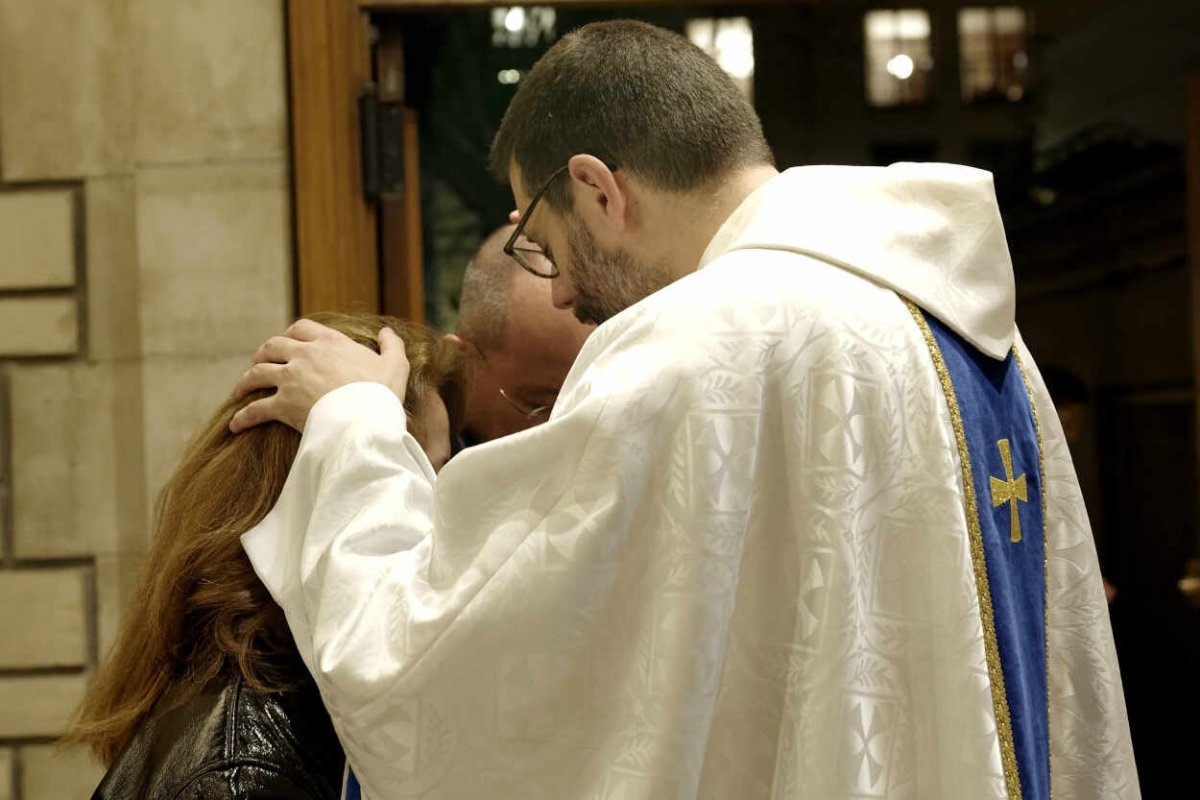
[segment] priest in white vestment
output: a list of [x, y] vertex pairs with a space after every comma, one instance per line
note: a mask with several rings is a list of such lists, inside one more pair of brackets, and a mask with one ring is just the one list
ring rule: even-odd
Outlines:
[[[586, 342], [546, 425], [465, 451], [436, 476], [411, 435], [395, 391], [369, 377], [329, 391], [291, 423], [305, 428], [301, 449], [278, 505], [243, 541], [258, 573], [284, 610], [367, 798], [614, 800], [813, 798], [1127, 798], [1139, 796], [1117, 663], [1091, 533], [1066, 443], [1040, 376], [1014, 325], [1014, 277], [989, 174], [963, 166], [901, 164], [889, 168], [805, 167], [757, 180], [707, 232], [687, 273], [607, 318]], [[607, 234], [601, 214], [653, 221], [653, 195], [612, 211], [639, 187], [637, 169], [621, 161], [573, 156], [567, 177], [585, 227]], [[550, 209], [530, 209], [522, 150], [517, 146], [514, 187], [534, 239], [551, 244], [580, 306], [601, 290], [547, 229]], [[284, 363], [296, 371], [327, 335], [307, 326], [285, 358], [274, 345], [259, 353], [285, 396]], [[582, 29], [594, 36], [642, 36], [651, 49], [667, 34], [608, 23]], [[598, 251], [573, 233], [571, 253]]]

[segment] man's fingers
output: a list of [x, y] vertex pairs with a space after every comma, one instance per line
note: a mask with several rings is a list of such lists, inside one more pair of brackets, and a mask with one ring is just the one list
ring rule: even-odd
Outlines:
[[509, 212], [509, 223], [516, 224], [520, 222], [521, 214], [520, 210], [513, 210]]
[[277, 336], [269, 338], [256, 352], [253, 361], [258, 364], [267, 363], [284, 364], [290, 361], [305, 346], [302, 342], [286, 336]]
[[268, 397], [255, 400], [236, 413], [230, 423], [230, 430], [236, 433], [274, 419], [301, 432], [312, 407], [321, 397], [346, 384], [362, 381], [376, 381], [388, 386], [403, 400], [409, 368], [402, 344], [390, 329], [381, 336], [386, 357], [382, 357], [370, 348], [355, 342], [344, 334], [310, 320], [299, 320], [290, 326], [284, 336], [267, 340], [256, 355], [257, 363], [243, 375], [236, 388], [236, 397], [243, 399], [256, 390], [273, 388], [279, 390]]
[[325, 326], [312, 320], [303, 318], [297, 320], [285, 331], [284, 336], [299, 341], [314, 341], [336, 332]]
[[229, 426], [231, 432], [235, 434], [264, 423], [279, 419], [276, 415], [279, 402], [276, 395], [258, 400], [248, 404], [237, 412], [232, 419]]
[[270, 363], [258, 363], [245, 372], [234, 389], [234, 397], [240, 399], [257, 390], [272, 388], [278, 388], [286, 367], [282, 364]]
[[391, 361], [397, 358], [406, 358], [406, 351], [403, 341], [391, 327], [385, 327], [380, 330], [377, 338], [380, 346], [380, 355], [387, 360]]
[[383, 381], [403, 403], [407, 393], [407, 384], [411, 366], [408, 360], [404, 343], [400, 336], [392, 328], [384, 328], [379, 332], [378, 337], [380, 348], [380, 359], [384, 364]]

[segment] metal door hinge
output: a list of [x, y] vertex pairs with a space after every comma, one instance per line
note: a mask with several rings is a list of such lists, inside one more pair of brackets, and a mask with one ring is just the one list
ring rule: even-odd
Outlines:
[[403, 195], [404, 178], [403, 126], [405, 109], [401, 100], [382, 100], [375, 82], [370, 82], [363, 87], [358, 96], [362, 177], [364, 193], [368, 200], [397, 199]]

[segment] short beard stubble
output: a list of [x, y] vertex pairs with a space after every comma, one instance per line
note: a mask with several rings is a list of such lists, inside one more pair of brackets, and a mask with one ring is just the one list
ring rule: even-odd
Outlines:
[[576, 295], [573, 313], [582, 323], [598, 325], [637, 302], [670, 284], [672, 280], [664, 266], [640, 261], [627, 252], [604, 253], [578, 216], [572, 213], [568, 221], [567, 239], [570, 250], [570, 272]]

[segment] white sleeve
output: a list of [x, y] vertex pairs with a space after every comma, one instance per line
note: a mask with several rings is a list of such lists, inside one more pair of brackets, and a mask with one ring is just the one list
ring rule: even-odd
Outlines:
[[[432, 528], [431, 514], [434, 472], [417, 441], [406, 430], [406, 416], [400, 401], [386, 386], [374, 383], [352, 383], [328, 394], [312, 407], [296, 459], [276, 505], [260, 524], [241, 538], [255, 570], [285, 612], [301, 656], [322, 685], [360, 673], [361, 663], [349, 671], [339, 670], [346, 655], [378, 657], [387, 635], [376, 626], [386, 615], [364, 613], [373, 603], [388, 602], [374, 591], [411, 560], [410, 552]], [[399, 665], [378, 663], [370, 672], [377, 676]], [[335, 694], [349, 699], [358, 692]]]
[[[595, 587], [545, 573], [546, 566], [533, 562], [514, 572], [514, 564], [542, 559], [546, 532], [620, 537], [619, 506], [607, 501], [640, 470], [618, 470], [615, 465], [632, 457], [626, 448], [595, 432], [629, 418], [608, 415], [604, 397], [586, 401], [570, 415], [508, 439], [475, 447], [453, 460], [437, 478], [416, 440], [406, 432], [403, 407], [385, 386], [360, 382], [332, 392], [313, 406], [294, 465], [274, 510], [241, 540], [257, 573], [285, 613], [298, 650], [314, 678], [366, 796], [381, 797], [394, 790], [403, 765], [395, 754], [406, 750], [405, 697], [430, 691], [430, 683], [461, 693], [462, 679], [448, 680], [446, 662], [484, 670], [476, 676], [482, 680], [508, 649], [526, 646], [510, 628], [536, 609], [526, 605], [534, 588], [549, 607], [565, 613]], [[566, 630], [566, 623], [536, 629], [526, 621], [521, 630], [550, 633]], [[584, 474], [587, 496], [582, 506], [575, 480]], [[628, 439], [641, 450], [644, 435]]]
[[[725, 490], [693, 496], [692, 482], [711, 471], [699, 447], [692, 382], [696, 376], [670, 337], [631, 340], [606, 352], [605, 367], [595, 362], [546, 424], [463, 452], [435, 476], [417, 442], [406, 432], [403, 407], [384, 385], [352, 384], [329, 394], [313, 407], [295, 463], [275, 509], [242, 539], [255, 570], [286, 615], [298, 649], [315, 680], [366, 797], [422, 796], [427, 781], [438, 781], [440, 796], [533, 796], [524, 791], [492, 792], [494, 777], [515, 765], [562, 759], [553, 782], [539, 771], [547, 797], [582, 796], [576, 784], [598, 779], [575, 768], [594, 743], [618, 743], [609, 711], [635, 665], [639, 639], [628, 628], [648, 619], [691, 619], [695, 602], [689, 591], [662, 598], [657, 590], [672, 568], [670, 531], [700, 531], [712, 526], [709, 496], [721, 498]], [[671, 669], [707, 669], [709, 642], [683, 639]], [[580, 647], [616, 648], [618, 663], [593, 679], [590, 672], [597, 663]], [[754, 425], [741, 425], [721, 434], [724, 447], [751, 449]], [[566, 678], [592, 688], [562, 694], [551, 687]], [[529, 685], [528, 671], [554, 673]]]

